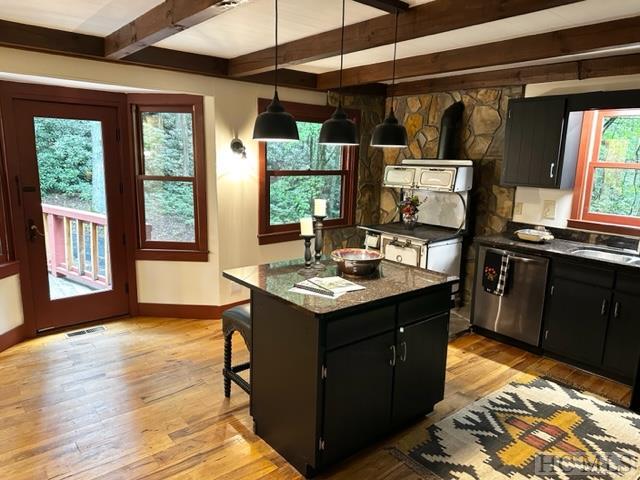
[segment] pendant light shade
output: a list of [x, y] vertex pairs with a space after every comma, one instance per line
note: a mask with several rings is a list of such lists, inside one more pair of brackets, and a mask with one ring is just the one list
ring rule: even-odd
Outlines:
[[325, 121], [322, 126], [319, 137], [319, 144], [330, 145], [359, 145], [358, 136], [358, 128], [354, 121], [348, 118], [340, 103], [331, 117]]
[[[403, 148], [408, 146], [408, 138], [406, 129], [404, 125], [400, 124], [395, 116], [393, 104], [395, 99], [392, 95], [391, 102], [391, 108], [389, 114], [382, 123], [376, 126], [372, 135], [371, 142], [371, 146], [375, 147], [390, 148]], [[392, 86], [395, 84], [395, 74], [397, 46], [398, 28], [398, 12], [396, 9], [395, 20], [395, 35], [393, 59]]]
[[253, 138], [259, 141], [282, 142], [299, 140], [299, 135], [296, 122], [293, 116], [286, 111], [280, 101], [276, 90], [272, 101], [264, 112], [257, 116], [254, 126]]
[[408, 144], [408, 140], [406, 128], [400, 124], [395, 116], [393, 108], [392, 107], [389, 114], [382, 123], [376, 126], [373, 132], [371, 140], [371, 146], [375, 147], [398, 148], [405, 148]]
[[299, 135], [297, 125], [293, 116], [287, 112], [284, 107], [280, 102], [278, 92], [278, 0], [275, 0], [275, 48], [274, 95], [272, 101], [264, 112], [258, 115], [255, 122], [254, 127], [253, 139], [260, 141], [278, 142], [295, 141], [299, 141]]
[[340, 56], [340, 83], [338, 92], [339, 96], [338, 106], [330, 118], [323, 123], [319, 137], [319, 144], [330, 145], [345, 145], [352, 146], [359, 145], [359, 138], [357, 125], [352, 120], [348, 118], [342, 107], [342, 82], [344, 43], [345, 13], [345, 0], [343, 0], [342, 5], [341, 53]]

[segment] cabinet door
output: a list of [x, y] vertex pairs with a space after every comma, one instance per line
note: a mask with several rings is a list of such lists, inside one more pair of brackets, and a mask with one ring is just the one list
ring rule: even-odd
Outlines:
[[559, 277], [554, 277], [551, 286], [549, 306], [545, 314], [545, 332], [543, 340], [543, 349], [592, 366], [600, 366], [601, 364], [610, 305], [611, 291], [606, 288], [590, 285]]
[[397, 339], [397, 358], [394, 383], [393, 411], [392, 420], [395, 426], [401, 424], [432, 411], [435, 404], [443, 398], [445, 380], [446, 360], [448, 340], [448, 326], [449, 314], [446, 313], [399, 329]]
[[561, 146], [563, 135], [566, 99], [562, 97], [537, 98], [513, 100], [509, 102], [505, 141], [505, 150], [502, 177], [502, 183], [506, 185], [517, 185], [553, 188], [559, 186], [560, 158]]
[[634, 376], [640, 355], [640, 301], [639, 297], [616, 292], [614, 294], [612, 311], [610, 317], [604, 353], [603, 367], [612, 372], [621, 375], [630, 382]]
[[324, 422], [323, 437], [326, 446], [322, 456], [322, 464], [333, 463], [364, 446], [389, 429], [390, 423], [393, 376], [393, 364], [394, 332], [389, 332], [327, 353], [326, 358], [327, 376], [325, 382]]

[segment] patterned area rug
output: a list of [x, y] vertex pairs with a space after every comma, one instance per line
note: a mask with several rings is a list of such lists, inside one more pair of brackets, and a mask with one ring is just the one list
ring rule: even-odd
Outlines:
[[420, 434], [421, 438], [406, 438], [390, 450], [425, 478], [434, 479], [478, 480], [563, 479], [615, 479], [640, 479], [640, 416], [622, 408], [575, 389], [564, 386], [547, 379], [524, 374], [517, 380], [435, 424]]

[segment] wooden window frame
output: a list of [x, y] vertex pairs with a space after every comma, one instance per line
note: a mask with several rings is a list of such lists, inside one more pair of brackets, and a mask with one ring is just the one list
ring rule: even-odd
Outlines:
[[582, 128], [572, 206], [571, 217], [568, 222], [569, 227], [619, 234], [640, 235], [640, 219], [622, 215], [595, 213], [589, 211], [595, 168], [608, 168], [640, 170], [640, 164], [592, 161], [597, 159], [600, 145], [602, 132], [600, 126], [604, 117], [608, 115], [622, 114], [632, 112], [639, 112], [639, 109], [604, 109], [598, 110], [586, 111], [583, 116]]
[[[267, 142], [260, 142], [259, 147], [259, 224], [258, 243], [261, 245], [296, 240], [300, 239], [300, 232], [299, 223], [276, 225], [270, 225], [270, 178], [280, 176], [317, 176], [338, 175], [342, 176], [341, 189], [342, 194], [341, 203], [341, 216], [337, 219], [324, 220], [324, 227], [329, 229], [353, 226], [355, 222], [356, 200], [357, 188], [358, 146], [346, 146], [342, 148], [342, 156], [343, 164], [341, 170], [267, 170], [266, 152]], [[321, 123], [330, 118], [336, 107], [306, 104], [291, 102], [282, 102], [286, 110], [294, 116], [297, 121]], [[359, 125], [360, 119], [360, 111], [350, 109], [345, 111], [348, 117]], [[272, 100], [261, 98], [258, 101], [258, 112], [264, 111]]]
[[[137, 212], [137, 229], [138, 239], [135, 259], [144, 260], [193, 261], [208, 262], [207, 202], [204, 116], [203, 98], [199, 96], [176, 94], [129, 94], [128, 99], [133, 137], [133, 156], [135, 160], [135, 177]], [[193, 128], [194, 177], [153, 176], [146, 174], [144, 168], [142, 128], [142, 112], [171, 112], [192, 114]], [[146, 228], [144, 196], [144, 182], [149, 180], [166, 181], [193, 181], [195, 242], [188, 242], [155, 241], [146, 239]]]

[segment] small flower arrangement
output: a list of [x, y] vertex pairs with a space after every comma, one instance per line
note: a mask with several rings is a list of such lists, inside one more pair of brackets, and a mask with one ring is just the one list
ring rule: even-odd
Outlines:
[[413, 195], [407, 197], [399, 203], [399, 207], [402, 214], [409, 216], [413, 216], [417, 215], [421, 201], [417, 195]]

